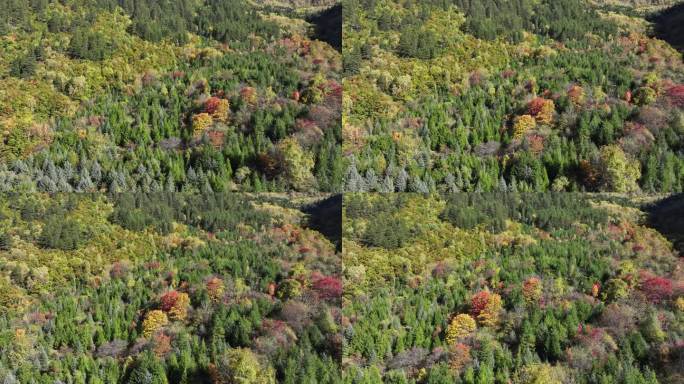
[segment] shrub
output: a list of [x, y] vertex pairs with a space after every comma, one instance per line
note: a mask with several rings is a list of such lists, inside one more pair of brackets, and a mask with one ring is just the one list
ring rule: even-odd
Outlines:
[[575, 85], [574, 85], [568, 90], [567, 95], [571, 102], [575, 107], [578, 107], [584, 104], [585, 100], [585, 93], [583, 88], [579, 86]]
[[211, 97], [205, 102], [204, 107], [204, 112], [210, 115], [215, 120], [223, 122], [227, 121], [229, 115], [230, 109], [230, 105], [228, 100], [223, 99], [216, 97]]
[[246, 104], [251, 105], [255, 104], [257, 100], [257, 93], [255, 88], [251, 87], [243, 87], [240, 91], [240, 96], [241, 98]]
[[176, 320], [184, 320], [187, 315], [187, 309], [190, 304], [190, 300], [188, 294], [183, 292], [181, 294], [177, 291], [169, 291], [162, 296], [160, 300], [160, 304], [161, 310], [169, 314], [170, 318]]
[[294, 279], [287, 279], [279, 284], [277, 292], [277, 297], [282, 300], [286, 300], [292, 298], [300, 296], [302, 292], [302, 284], [298, 281]]
[[671, 87], [667, 90], [667, 94], [671, 102], [676, 106], [680, 108], [684, 108], [684, 85], [679, 85]]
[[174, 290], [175, 291], [170, 291], [164, 294], [160, 299], [160, 306], [161, 310], [165, 312], [169, 312], [174, 305], [175, 305], [177, 301], [179, 296], [179, 292]]
[[530, 115], [536, 119], [537, 123], [547, 125], [551, 124], [553, 121], [553, 117], [555, 113], [555, 105], [553, 101], [542, 98], [535, 98], [528, 104], [527, 109], [527, 114]]
[[187, 316], [187, 311], [190, 304], [190, 299], [187, 293], [182, 292], [184, 293], [180, 293], [175, 303], [169, 311], [169, 316], [170, 314], [171, 319], [183, 321]]
[[450, 369], [456, 372], [460, 372], [465, 366], [469, 364], [472, 360], [470, 353], [471, 348], [467, 345], [462, 343], [456, 343], [449, 348], [449, 365]]
[[657, 92], [653, 88], [649, 87], [640, 87], [634, 96], [634, 100], [636, 104], [642, 106], [651, 104], [655, 102], [657, 96]]
[[672, 280], [666, 278], [654, 275], [648, 272], [641, 272], [641, 280], [640, 289], [647, 297], [651, 302], [656, 304], [671, 297], [674, 292]]
[[475, 294], [471, 300], [471, 313], [483, 326], [495, 326], [498, 322], [500, 312], [502, 308], [502, 302], [501, 297], [497, 294], [493, 294], [488, 291], [481, 291]]

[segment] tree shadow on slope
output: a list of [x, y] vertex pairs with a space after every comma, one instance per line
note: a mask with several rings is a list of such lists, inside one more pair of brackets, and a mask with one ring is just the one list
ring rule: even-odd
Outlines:
[[342, 8], [341, 4], [338, 4], [311, 16], [306, 20], [314, 25], [313, 32], [315, 38], [326, 42], [339, 51], [341, 51], [342, 41]]
[[342, 194], [337, 194], [304, 207], [300, 210], [309, 215], [307, 223], [308, 227], [321, 233], [335, 245], [337, 253], [341, 251], [342, 223]]
[[646, 211], [648, 214], [647, 225], [657, 230], [672, 242], [674, 246], [680, 253], [684, 255], [684, 194], [678, 194], [658, 201], [646, 207]]
[[664, 40], [681, 52], [684, 52], [684, 3], [680, 3], [669, 8], [663, 10], [648, 17], [648, 20], [654, 23], [654, 29], [655, 37]]

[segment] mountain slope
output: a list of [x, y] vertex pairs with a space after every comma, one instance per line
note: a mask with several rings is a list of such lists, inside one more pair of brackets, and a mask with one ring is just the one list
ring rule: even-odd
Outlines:
[[309, 23], [296, 14], [263, 8], [238, 0], [179, 1], [153, 0], [130, 1], [101, 0], [52, 2], [12, 0], [0, 18], [0, 97], [0, 126], [0, 179], [6, 191], [20, 188], [42, 191], [131, 191], [188, 190], [203, 191], [250, 190], [338, 190], [341, 183], [340, 152], [340, 54], [326, 43], [308, 38]]
[[[316, 231], [302, 227], [306, 220], [299, 207], [291, 208], [273, 203], [283, 196], [234, 194], [121, 194], [109, 196], [94, 194], [4, 194], [0, 200], [0, 380], [4, 383], [60, 382], [123, 383], [253, 383], [299, 382], [339, 383], [341, 340], [338, 327], [341, 291], [339, 257], [332, 243]], [[308, 196], [301, 199], [309, 206], [323, 197]]]
[[681, 383], [682, 374], [681, 338], [684, 331], [684, 278], [681, 255], [661, 233], [647, 226], [646, 213], [639, 203], [613, 196], [566, 194], [486, 194], [421, 195], [417, 194], [346, 194], [344, 200], [343, 248], [344, 294], [342, 323], [346, 340], [343, 355], [344, 382], [351, 383], [544, 383], [548, 384], [575, 383]]
[[682, 121], [684, 70], [681, 54], [664, 42], [647, 36], [648, 23], [642, 17], [626, 11], [607, 11], [580, 0], [549, 1], [413, 2], [351, 0], [345, 3], [344, 42], [345, 92], [343, 106], [343, 148], [347, 162], [346, 189], [350, 191], [489, 191], [506, 189], [544, 191], [681, 191], [683, 184]]

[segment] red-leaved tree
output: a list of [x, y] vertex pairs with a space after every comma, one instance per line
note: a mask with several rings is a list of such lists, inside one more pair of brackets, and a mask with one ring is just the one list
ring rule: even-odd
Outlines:
[[536, 117], [542, 110], [543, 107], [545, 103], [545, 99], [538, 97], [530, 101], [527, 107], [527, 113], [532, 116]]
[[678, 85], [672, 87], [667, 90], [667, 94], [671, 102], [678, 107], [684, 108], [684, 85]]
[[338, 279], [334, 277], [330, 276], [325, 276], [318, 279], [313, 282], [313, 288], [317, 293], [320, 298], [325, 299], [333, 299], [340, 298], [342, 294], [342, 282]]
[[221, 102], [221, 99], [217, 97], [211, 97], [205, 102], [204, 107], [204, 111], [209, 114], [212, 115], [217, 111]]
[[490, 291], [480, 291], [473, 296], [471, 300], [471, 314], [475, 317], [479, 316], [481, 312], [485, 309], [489, 301], [490, 295]]
[[646, 271], [641, 271], [640, 276], [641, 283], [640, 284], [640, 289], [652, 303], [658, 303], [671, 297], [674, 292], [672, 280], [658, 276]]
[[174, 306], [178, 300], [179, 296], [178, 292], [174, 290], [175, 291], [170, 291], [161, 296], [160, 301], [160, 306], [161, 310], [165, 312], [169, 312]]

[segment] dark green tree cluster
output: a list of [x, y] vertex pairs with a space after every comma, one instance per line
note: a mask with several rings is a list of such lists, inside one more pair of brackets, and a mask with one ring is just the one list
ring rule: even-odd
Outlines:
[[[240, 42], [253, 34], [269, 38], [280, 35], [278, 26], [272, 22], [266, 21], [258, 14], [254, 6], [239, 0], [214, 0], [197, 2], [189, 0], [170, 1], [166, 0], [99, 0], [75, 1], [69, 0], [60, 2], [68, 6], [78, 6], [82, 10], [86, 10], [84, 19], [67, 20], [57, 12], [49, 13], [47, 24], [50, 32], [64, 32], [71, 31], [79, 40], [71, 45], [70, 50], [75, 56], [92, 60], [99, 58], [99, 54], [106, 54], [108, 48], [102, 44], [102, 37], [95, 35], [79, 35], [79, 28], [94, 20], [92, 16], [102, 10], [112, 11], [118, 8], [123, 9], [132, 19], [132, 32], [146, 40], [157, 42], [165, 39], [180, 44], [188, 42], [188, 32], [226, 42]], [[31, 31], [34, 27], [30, 22], [32, 12], [43, 13], [49, 6], [50, 0], [13, 0], [8, 3], [0, 21], [0, 33], [5, 33], [17, 27]]]

